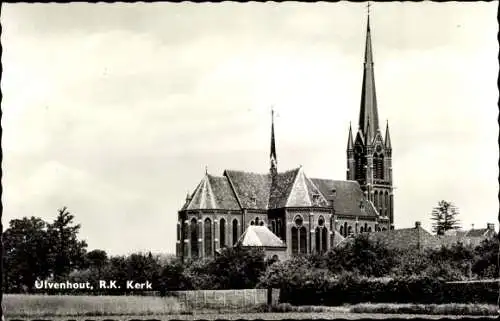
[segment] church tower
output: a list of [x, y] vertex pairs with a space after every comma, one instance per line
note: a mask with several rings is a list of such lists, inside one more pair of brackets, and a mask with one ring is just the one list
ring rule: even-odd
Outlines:
[[277, 166], [277, 160], [275, 143], [274, 124], [274, 110], [271, 110], [271, 116], [272, 120], [271, 127], [271, 138], [270, 159], [270, 172], [272, 176], [276, 175], [278, 171]]
[[389, 131], [389, 124], [386, 124], [385, 139], [383, 139], [379, 124], [375, 85], [373, 55], [371, 39], [370, 19], [368, 11], [363, 77], [359, 118], [358, 129], [354, 140], [350, 124], [349, 129], [347, 148], [347, 179], [358, 181], [368, 200], [372, 202], [377, 210], [380, 216], [389, 219], [390, 227], [394, 228], [393, 203], [392, 157], [392, 149]]

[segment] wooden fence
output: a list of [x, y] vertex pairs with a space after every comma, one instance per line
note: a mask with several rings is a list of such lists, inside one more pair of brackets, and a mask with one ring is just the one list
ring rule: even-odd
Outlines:
[[184, 291], [173, 291], [168, 294], [174, 296], [179, 300], [179, 302], [188, 309], [237, 309], [270, 303], [277, 304], [279, 300], [279, 289], [242, 289], [240, 290], [206, 290]]

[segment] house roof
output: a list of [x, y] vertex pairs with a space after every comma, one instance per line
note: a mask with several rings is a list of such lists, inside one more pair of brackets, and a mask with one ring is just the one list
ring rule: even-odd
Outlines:
[[480, 237], [486, 235], [489, 231], [489, 229], [485, 228], [481, 228], [483, 229], [472, 229], [466, 232], [466, 236], [469, 237]]
[[265, 226], [250, 225], [246, 230], [241, 236], [237, 243], [243, 246], [252, 247], [286, 247], [286, 245], [273, 233]]
[[370, 239], [378, 241], [390, 248], [399, 248], [403, 247], [407, 248], [412, 247], [425, 247], [433, 245], [434, 241], [434, 236], [421, 227], [399, 229], [389, 230], [370, 233], [367, 235]]

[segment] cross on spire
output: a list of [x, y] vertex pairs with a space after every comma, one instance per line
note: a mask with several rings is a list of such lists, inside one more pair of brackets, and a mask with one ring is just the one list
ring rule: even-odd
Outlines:
[[370, 13], [370, 9], [371, 5], [369, 0], [367, 3], [367, 12], [368, 16]]

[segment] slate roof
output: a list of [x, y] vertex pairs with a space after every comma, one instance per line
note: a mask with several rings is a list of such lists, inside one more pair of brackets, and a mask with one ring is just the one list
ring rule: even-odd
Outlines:
[[243, 246], [254, 247], [282, 247], [286, 248], [286, 245], [273, 233], [265, 226], [250, 225], [246, 230], [241, 236], [237, 243]]
[[436, 241], [434, 236], [421, 227], [399, 229], [389, 230], [370, 233], [367, 235], [370, 239], [378, 241], [390, 248], [409, 248], [413, 247], [415, 248], [419, 247], [422, 248], [431, 246], [435, 246]]
[[467, 237], [481, 237], [486, 235], [489, 231], [489, 229], [485, 228], [481, 228], [483, 229], [473, 229], [469, 230], [466, 234]]
[[226, 177], [218, 177], [206, 174], [198, 185], [188, 201], [183, 206], [182, 210], [214, 209], [238, 210], [239, 206], [236, 198]]
[[228, 178], [233, 187], [242, 208], [257, 209], [267, 209], [268, 207], [269, 194], [271, 186], [271, 179], [270, 174], [262, 174], [247, 172], [230, 170], [226, 170], [223, 175]]
[[291, 170], [282, 173], [278, 173], [275, 178], [273, 185], [271, 187], [269, 201], [269, 208], [272, 209], [277, 208], [281, 208], [285, 207], [289, 195], [291, 191], [296, 178], [299, 172], [299, 168]]
[[332, 200], [332, 190], [336, 189], [336, 195], [334, 199], [334, 207], [337, 214], [342, 215], [365, 216], [377, 216], [377, 213], [372, 203], [366, 200], [359, 184], [357, 181], [345, 181], [314, 178], [310, 180], [316, 185], [327, 200]]
[[336, 194], [334, 206], [337, 213], [341, 215], [360, 216], [377, 216], [376, 211], [372, 203], [366, 200], [359, 184], [355, 181], [343, 181], [323, 179], [311, 179], [306, 176], [303, 169], [299, 167], [282, 173], [277, 173], [274, 177], [269, 174], [262, 174], [231, 170], [226, 170], [222, 176], [215, 176], [206, 174], [183, 206], [181, 210], [222, 209], [227, 210], [252, 209], [264, 210], [289, 207], [312, 207], [331, 208], [332, 189], [336, 189]]

